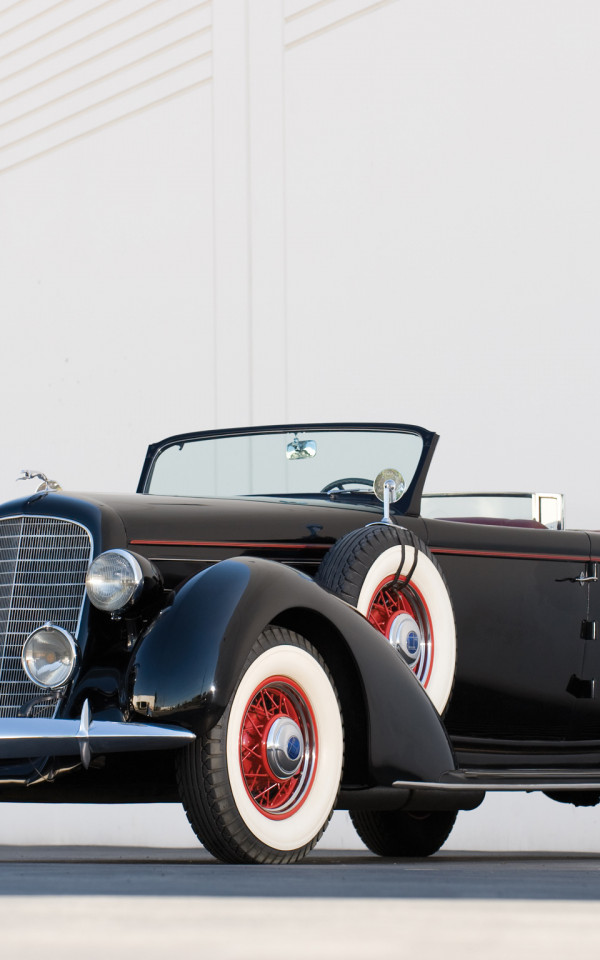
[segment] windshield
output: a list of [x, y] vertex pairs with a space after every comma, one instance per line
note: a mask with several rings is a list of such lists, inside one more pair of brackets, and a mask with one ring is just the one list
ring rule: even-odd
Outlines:
[[203, 497], [264, 496], [299, 497], [337, 494], [350, 497], [373, 496], [373, 480], [382, 469], [394, 469], [402, 475], [404, 490], [408, 489], [414, 478], [423, 452], [424, 440], [418, 432], [394, 430], [384, 431], [364, 428], [359, 430], [329, 429], [288, 430], [276, 432], [172, 439], [157, 445], [142, 492], [158, 495]]

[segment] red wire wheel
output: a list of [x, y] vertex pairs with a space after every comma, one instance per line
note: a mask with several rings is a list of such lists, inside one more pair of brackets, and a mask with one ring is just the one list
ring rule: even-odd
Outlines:
[[315, 719], [309, 702], [303, 690], [290, 678], [275, 676], [267, 679], [254, 691], [244, 712], [240, 733], [240, 763], [243, 780], [248, 794], [255, 806], [267, 817], [277, 819], [292, 816], [305, 801], [311, 789], [317, 762], [318, 745]]
[[368, 606], [367, 618], [386, 638], [400, 649], [420, 683], [426, 688], [432, 673], [434, 655], [434, 636], [430, 616], [425, 599], [418, 589], [411, 583], [405, 587], [406, 578], [389, 575], [377, 587]]

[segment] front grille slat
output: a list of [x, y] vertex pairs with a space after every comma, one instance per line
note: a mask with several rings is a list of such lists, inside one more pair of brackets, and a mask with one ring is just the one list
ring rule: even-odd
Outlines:
[[[85, 594], [85, 577], [93, 549], [91, 537], [86, 528], [77, 523], [59, 518], [18, 516], [0, 520], [0, 717], [15, 717], [24, 703], [44, 693], [43, 689], [30, 682], [21, 666], [21, 652], [25, 640], [30, 633], [47, 622], [51, 622], [77, 636]], [[35, 716], [52, 716], [55, 708], [53, 704], [35, 707]]]

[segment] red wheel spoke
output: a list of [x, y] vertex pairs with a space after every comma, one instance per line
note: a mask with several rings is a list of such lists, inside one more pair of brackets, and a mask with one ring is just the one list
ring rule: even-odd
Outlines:
[[250, 746], [244, 745], [244, 747], [242, 755], [242, 759], [244, 762], [254, 758], [260, 762], [260, 754], [259, 745], [255, 745]]
[[265, 717], [269, 717], [269, 709], [266, 704], [265, 697], [265, 691], [261, 691], [260, 697], [260, 701]]
[[273, 788], [274, 784], [271, 784], [260, 792], [253, 795], [253, 799], [258, 803], [260, 802], [261, 798], [267, 796]]
[[268, 690], [268, 694], [272, 705], [271, 713], [273, 714], [279, 712], [280, 712], [281, 706], [282, 696], [279, 691]]
[[262, 735], [262, 731], [263, 727], [259, 726], [255, 718], [254, 714], [249, 712], [247, 715], [247, 719], [249, 723], [251, 723], [259, 737]]

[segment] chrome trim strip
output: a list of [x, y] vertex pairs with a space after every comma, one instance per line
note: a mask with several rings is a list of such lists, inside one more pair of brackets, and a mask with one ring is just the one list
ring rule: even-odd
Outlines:
[[600, 791], [600, 780], [579, 782], [574, 780], [569, 782], [562, 781], [538, 782], [508, 782], [501, 783], [497, 781], [487, 782], [474, 779], [463, 783], [423, 782], [415, 781], [394, 781], [392, 787], [407, 788], [412, 790], [459, 791], [471, 790], [494, 791], [530, 791], [528, 792], [551, 790], [555, 791], [590, 790]]
[[185, 728], [141, 723], [132, 723], [112, 721], [96, 721], [92, 719], [87, 699], [83, 706], [81, 717], [77, 720], [34, 718], [0, 718], [0, 759], [20, 759], [44, 756], [65, 756], [80, 755], [84, 767], [88, 767], [92, 753], [97, 754], [143, 750], [171, 749], [184, 746], [196, 740], [195, 734]]

